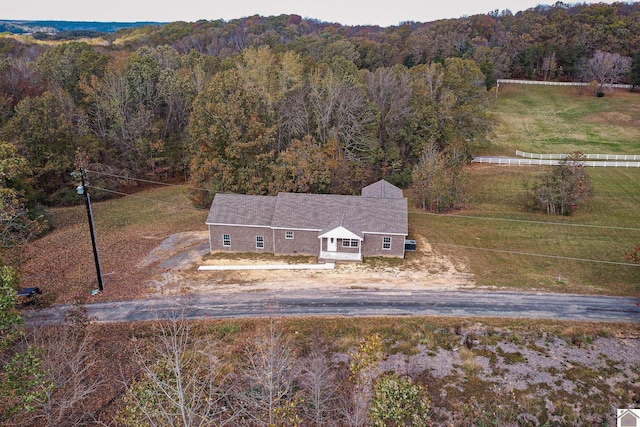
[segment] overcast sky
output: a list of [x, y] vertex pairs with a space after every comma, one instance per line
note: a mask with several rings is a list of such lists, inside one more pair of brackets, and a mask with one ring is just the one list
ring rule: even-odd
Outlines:
[[116, 22], [155, 21], [163, 22], [209, 20], [221, 19], [228, 20], [257, 14], [264, 16], [286, 14], [298, 14], [305, 18], [313, 18], [328, 22], [336, 22], [346, 25], [357, 25], [376, 24], [382, 26], [396, 25], [404, 21], [426, 22], [446, 18], [455, 18], [477, 14], [485, 14], [491, 11], [509, 9], [514, 13], [541, 4], [556, 4], [553, 0], [451, 0], [430, 1], [420, 0], [224, 0], [108, 0], [104, 1], [78, 0], [3, 0], [0, 10], [0, 19], [21, 20], [51, 20]]

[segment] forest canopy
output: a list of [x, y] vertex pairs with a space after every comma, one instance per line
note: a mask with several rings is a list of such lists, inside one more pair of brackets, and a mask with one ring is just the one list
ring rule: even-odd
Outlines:
[[[584, 4], [569, 6], [559, 1], [553, 6], [540, 6], [514, 14], [508, 10], [428, 23], [409, 22], [387, 28], [326, 23], [294, 15], [254, 16], [228, 21], [179, 22], [125, 29], [93, 39], [44, 41], [26, 36], [3, 35], [0, 39], [0, 141], [13, 146], [29, 172], [11, 192], [20, 192], [24, 206], [78, 203], [70, 173], [76, 168], [76, 158], [88, 158], [92, 169], [115, 175], [157, 180], [188, 179], [200, 189], [270, 195], [279, 191], [350, 193], [381, 177], [404, 188], [412, 182], [412, 172], [427, 152], [456, 153], [455, 159], [468, 159], [469, 144], [489, 137], [495, 123], [487, 110], [497, 78], [588, 81], [598, 80], [597, 84], [626, 83], [637, 85], [640, 44], [640, 3]], [[618, 73], [605, 75], [596, 66], [614, 57]], [[196, 202], [205, 206], [212, 196], [209, 191], [195, 195]], [[101, 182], [115, 187], [120, 182]]]

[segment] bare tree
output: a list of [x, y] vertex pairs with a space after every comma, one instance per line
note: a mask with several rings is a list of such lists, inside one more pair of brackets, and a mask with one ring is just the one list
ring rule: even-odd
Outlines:
[[314, 136], [323, 144], [333, 139], [338, 141], [347, 158], [351, 160], [359, 160], [374, 152], [378, 145], [374, 137], [376, 114], [375, 109], [371, 103], [367, 100], [364, 88], [356, 84], [350, 76], [341, 75], [329, 69], [323, 70], [318, 69], [312, 75], [310, 80], [308, 101], [315, 130]]
[[127, 407], [123, 422], [128, 425], [137, 425], [141, 421], [153, 426], [194, 426], [225, 425], [233, 420], [233, 413], [226, 398], [221, 364], [214, 354], [215, 343], [204, 339], [196, 339], [192, 336], [190, 324], [184, 320], [183, 316], [174, 313], [165, 321], [160, 323], [160, 336], [158, 346], [152, 349], [150, 357], [138, 351], [137, 357], [140, 367], [141, 377], [129, 385], [125, 399]]
[[337, 390], [338, 392], [338, 382], [336, 376], [336, 368], [330, 361], [320, 337], [316, 334], [312, 351], [302, 364], [301, 379], [305, 405], [305, 413], [308, 420], [312, 421], [314, 425], [319, 426], [335, 425], [337, 413], [336, 409], [338, 401]]
[[74, 315], [73, 319], [68, 318], [64, 324], [56, 327], [42, 327], [31, 330], [25, 337], [23, 350], [18, 352], [5, 367], [15, 399], [15, 409], [19, 410], [19, 414], [12, 420], [15, 425], [26, 425], [43, 424], [49, 426], [67, 426], [86, 425], [93, 417], [89, 410], [88, 401], [103, 385], [97, 362], [98, 358], [93, 349], [93, 339], [88, 329], [88, 319], [84, 310], [76, 309], [71, 311]]
[[410, 76], [406, 68], [400, 66], [392, 68], [379, 68], [374, 72], [367, 75], [366, 83], [369, 94], [379, 111], [378, 124], [378, 141], [381, 148], [388, 152], [389, 145], [393, 143], [401, 132], [405, 123], [412, 115], [410, 103], [412, 92], [411, 87]]
[[629, 57], [624, 57], [617, 53], [611, 53], [598, 50], [594, 54], [592, 58], [587, 61], [585, 73], [587, 77], [596, 81], [599, 83], [598, 91], [602, 92], [604, 85], [608, 83], [612, 85], [628, 74], [631, 69], [632, 59]]
[[418, 163], [414, 166], [412, 176], [412, 184], [410, 190], [418, 206], [422, 209], [432, 212], [440, 212], [453, 209], [462, 204], [465, 198], [465, 179], [463, 167], [466, 162], [466, 155], [463, 149], [457, 144], [449, 145], [443, 153], [439, 151], [435, 143], [431, 143], [423, 152]]
[[245, 364], [241, 374], [242, 380], [236, 393], [238, 399], [244, 407], [243, 414], [248, 425], [257, 426], [266, 426], [296, 424], [298, 398], [296, 390], [295, 376], [293, 369], [295, 359], [290, 349], [289, 343], [284, 337], [282, 332], [277, 326], [275, 320], [271, 318], [267, 330], [258, 336], [252, 345], [248, 346], [245, 351]]

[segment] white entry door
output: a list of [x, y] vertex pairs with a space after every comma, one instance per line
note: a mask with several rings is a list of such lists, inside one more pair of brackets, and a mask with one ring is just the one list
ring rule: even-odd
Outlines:
[[337, 239], [334, 237], [331, 237], [327, 238], [327, 251], [330, 252], [336, 252], [337, 250]]

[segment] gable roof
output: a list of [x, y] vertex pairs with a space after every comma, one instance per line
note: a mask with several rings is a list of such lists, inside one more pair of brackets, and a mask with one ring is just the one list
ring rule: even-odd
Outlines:
[[362, 197], [377, 198], [386, 198], [399, 199], [403, 198], [403, 191], [399, 188], [395, 186], [384, 180], [380, 180], [363, 188], [361, 192]]
[[231, 194], [216, 194], [206, 223], [212, 225], [265, 226], [274, 228], [289, 229], [315, 230], [322, 234], [341, 226], [361, 238], [367, 233], [408, 235], [407, 198], [396, 197], [398, 188], [386, 183], [389, 187], [376, 183], [364, 188], [371, 187], [370, 194], [375, 194], [376, 188], [394, 197], [370, 197], [324, 194], [290, 193], [281, 192], [276, 196], [255, 196]]
[[362, 238], [356, 234], [353, 233], [342, 226], [338, 226], [323, 233], [318, 236], [320, 238], [344, 238], [357, 239], [362, 240]]
[[407, 205], [407, 199], [378, 199], [356, 196], [321, 194], [291, 193], [279, 193], [273, 217], [272, 227], [279, 228], [313, 229], [324, 233], [337, 227], [341, 226], [362, 238], [365, 232], [374, 233], [408, 234]]

